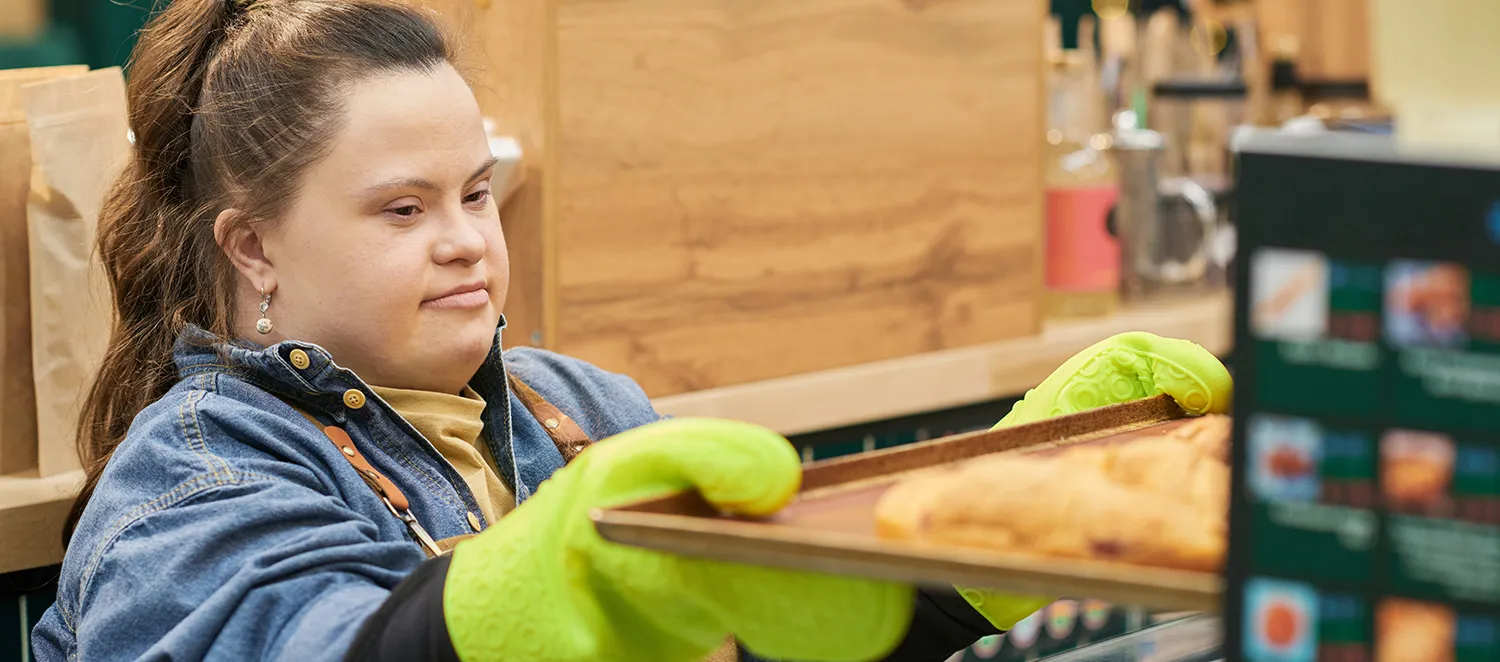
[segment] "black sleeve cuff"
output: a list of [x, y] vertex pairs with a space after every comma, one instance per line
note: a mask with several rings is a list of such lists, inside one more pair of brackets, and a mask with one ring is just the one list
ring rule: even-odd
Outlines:
[[459, 660], [448, 633], [443, 611], [443, 590], [451, 559], [447, 554], [424, 562], [395, 588], [377, 610], [361, 627], [345, 656], [346, 662], [455, 662]]
[[952, 587], [940, 589], [918, 589], [913, 619], [905, 638], [882, 662], [943, 662], [957, 652], [970, 646], [983, 637], [1003, 633], [980, 614]]

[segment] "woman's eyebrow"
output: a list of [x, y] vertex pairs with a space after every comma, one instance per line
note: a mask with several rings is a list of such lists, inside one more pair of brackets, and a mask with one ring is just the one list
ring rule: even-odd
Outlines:
[[[391, 189], [410, 188], [422, 189], [432, 191], [439, 191], [441, 187], [427, 179], [421, 178], [402, 177], [388, 180], [370, 186], [364, 189], [364, 193], [371, 194]], [[466, 181], [472, 182], [494, 167], [499, 161], [499, 157], [491, 156], [482, 163]]]
[[439, 191], [440, 187], [428, 180], [420, 178], [394, 178], [365, 188], [363, 192], [367, 194], [373, 194], [383, 192], [388, 190], [412, 188], [434, 191]]
[[477, 179], [496, 165], [500, 159], [496, 156], [491, 156], [478, 168], [474, 172], [470, 177], [468, 181], [472, 181]]

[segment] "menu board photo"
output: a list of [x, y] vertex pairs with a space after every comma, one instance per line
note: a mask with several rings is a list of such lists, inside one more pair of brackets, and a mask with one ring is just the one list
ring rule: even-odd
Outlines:
[[1229, 659], [1253, 662], [1500, 662], [1500, 170], [1377, 158], [1367, 153], [1340, 158], [1335, 150], [1254, 152], [1241, 154], [1240, 261], [1236, 306], [1234, 490], [1225, 616]]

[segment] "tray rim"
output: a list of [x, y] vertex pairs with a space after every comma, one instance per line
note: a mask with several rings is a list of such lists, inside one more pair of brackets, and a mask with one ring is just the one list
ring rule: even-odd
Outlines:
[[[799, 497], [820, 494], [824, 489], [853, 487], [991, 454], [1007, 452], [1031, 452], [1068, 446], [1131, 432], [1186, 418], [1188, 414], [1168, 395], [1164, 394], [1131, 402], [1108, 406], [1019, 426], [957, 434], [895, 447], [818, 461], [804, 465]], [[1111, 425], [1101, 425], [1122, 415], [1138, 418]], [[895, 463], [901, 463], [901, 469], [880, 471]], [[640, 506], [643, 502], [624, 507]]]
[[[611, 542], [718, 561], [859, 576], [933, 586], [951, 584], [1035, 594], [1090, 598], [1149, 607], [1218, 612], [1222, 581], [1220, 574], [1084, 559], [1075, 559], [886, 539], [865, 535], [823, 530], [810, 537], [807, 530], [718, 514], [693, 490], [590, 511], [597, 533]], [[954, 435], [889, 449], [806, 464], [799, 500], [877, 485], [909, 473], [996, 452], [1025, 452], [1074, 444], [1130, 432], [1184, 418], [1187, 414], [1165, 395], [1010, 428]]]

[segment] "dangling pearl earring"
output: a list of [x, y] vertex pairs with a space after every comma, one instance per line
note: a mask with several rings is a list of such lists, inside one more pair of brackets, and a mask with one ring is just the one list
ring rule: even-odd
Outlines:
[[271, 294], [261, 288], [262, 300], [258, 307], [261, 315], [256, 324], [256, 330], [262, 334], [269, 334], [273, 329], [273, 322], [268, 318], [267, 314], [271, 301]]

